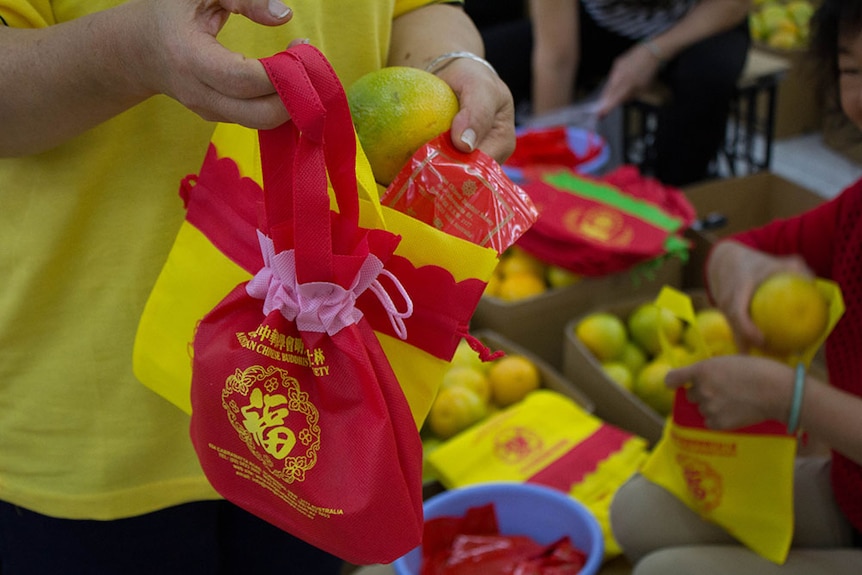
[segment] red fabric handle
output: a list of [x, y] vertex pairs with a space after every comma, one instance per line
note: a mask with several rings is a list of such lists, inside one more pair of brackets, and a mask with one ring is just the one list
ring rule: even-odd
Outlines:
[[292, 248], [296, 249], [297, 277], [300, 282], [332, 281], [332, 235], [327, 184], [328, 172], [342, 219], [358, 231], [358, 196], [355, 169], [356, 147], [352, 121], [344, 90], [332, 67], [320, 51], [311, 45], [300, 45], [260, 61], [291, 117], [289, 121], [274, 129], [259, 131], [266, 225], [265, 231], [274, 242], [276, 253]]

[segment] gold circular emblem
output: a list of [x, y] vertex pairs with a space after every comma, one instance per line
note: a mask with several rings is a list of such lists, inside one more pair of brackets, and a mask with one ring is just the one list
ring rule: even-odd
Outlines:
[[233, 427], [249, 449], [272, 474], [289, 484], [295, 481], [303, 481], [307, 471], [314, 467], [320, 447], [320, 437], [319, 414], [317, 408], [310, 402], [308, 394], [300, 389], [298, 380], [290, 375], [287, 370], [272, 366], [266, 367], [256, 365], [243, 370], [238, 370], [226, 380], [222, 393], [222, 404]]

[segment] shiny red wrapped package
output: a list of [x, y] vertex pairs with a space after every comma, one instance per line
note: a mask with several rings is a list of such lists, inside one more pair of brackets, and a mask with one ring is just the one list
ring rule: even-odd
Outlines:
[[381, 198], [382, 204], [418, 219], [452, 235], [502, 253], [527, 231], [538, 217], [538, 212], [527, 194], [507, 176], [495, 160], [480, 150], [466, 153], [454, 148], [448, 131], [426, 143], [416, 152], [395, 178]]

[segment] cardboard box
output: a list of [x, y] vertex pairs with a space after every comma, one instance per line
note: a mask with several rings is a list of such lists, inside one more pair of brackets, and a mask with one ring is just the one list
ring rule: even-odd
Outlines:
[[491, 330], [532, 352], [557, 370], [562, 367], [563, 331], [568, 319], [598, 305], [631, 297], [655, 295], [663, 285], [681, 286], [683, 264], [673, 257], [661, 263], [657, 269], [647, 271], [639, 268], [607, 276], [584, 278], [570, 286], [550, 290], [538, 296], [517, 302], [509, 302], [491, 297], [482, 297], [471, 320], [471, 329]]
[[[666, 417], [657, 412], [634, 394], [607, 376], [602, 369], [601, 364], [576, 336], [575, 331], [578, 324], [586, 315], [599, 311], [610, 312], [624, 320], [641, 304], [654, 301], [655, 296], [621, 300], [615, 303], [596, 307], [569, 320], [565, 328], [563, 371], [564, 376], [577, 384], [595, 404], [595, 414], [610, 423], [644, 438], [652, 445], [660, 440]], [[708, 302], [705, 294], [701, 289], [688, 292], [696, 309], [704, 308]]]
[[684, 191], [701, 220], [721, 217], [721, 226], [698, 231], [688, 230], [685, 235], [692, 243], [689, 261], [683, 268], [682, 286], [686, 289], [704, 288], [703, 275], [704, 266], [709, 250], [717, 240], [732, 234], [764, 225], [775, 219], [797, 215], [822, 203], [825, 199], [816, 193], [770, 172], [760, 172], [749, 176], [716, 180], [688, 187]]

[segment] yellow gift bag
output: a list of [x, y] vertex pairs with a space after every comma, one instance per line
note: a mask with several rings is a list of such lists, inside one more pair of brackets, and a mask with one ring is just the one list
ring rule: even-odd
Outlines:
[[[743, 544], [770, 561], [781, 565], [785, 560], [792, 540], [794, 526], [793, 491], [794, 463], [797, 447], [797, 436], [788, 434], [785, 424], [775, 421], [768, 421], [732, 431], [708, 430], [696, 404], [688, 401], [684, 387], [676, 391], [672, 414], [668, 419], [661, 438], [641, 470], [643, 476], [666, 489], [705, 519], [720, 525]], [[830, 322], [822, 338], [797, 358], [793, 358], [793, 365], [800, 361], [808, 366], [816, 352], [843, 312], [843, 300], [836, 284], [818, 279], [818, 285], [830, 302]], [[695, 312], [688, 295], [666, 286], [656, 298], [656, 305], [672, 312], [693, 327]], [[710, 357], [701, 334], [695, 332], [696, 360]]]
[[428, 455], [428, 464], [444, 486], [450, 489], [483, 482], [514, 481], [543, 484], [568, 493], [589, 508], [603, 529], [606, 559], [622, 552], [609, 529], [609, 507], [617, 488], [636, 472], [648, 454], [645, 440], [609, 424], [587, 412], [566, 396], [550, 390], [541, 389], [530, 393], [525, 399], [449, 440]]
[[[236, 286], [250, 279], [263, 265], [256, 233], [262, 197], [262, 181], [257, 131], [230, 124], [217, 125], [201, 170], [182, 181], [180, 191], [187, 214], [141, 316], [134, 347], [133, 370], [140, 381], [185, 411], [190, 412], [191, 345], [198, 322]], [[379, 190], [356, 136], [355, 175], [351, 169], [347, 176], [355, 179], [360, 203], [360, 227], [385, 229], [402, 237], [386, 267], [389, 277], [398, 279], [359, 295], [355, 306], [368, 319], [405, 394], [418, 427], [425, 418], [459, 341], [467, 334], [470, 319], [497, 264], [500, 250], [463, 239], [380, 203]], [[471, 169], [481, 162], [493, 162], [478, 150], [465, 157], [462, 174], [479, 195], [489, 186], [481, 171]], [[512, 205], [503, 205], [506, 198], [495, 189], [485, 192], [496, 199], [498, 212], [513, 215]], [[530, 225], [536, 218], [531, 203], [518, 214]], [[332, 210], [339, 209], [331, 200]]]

